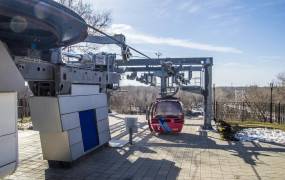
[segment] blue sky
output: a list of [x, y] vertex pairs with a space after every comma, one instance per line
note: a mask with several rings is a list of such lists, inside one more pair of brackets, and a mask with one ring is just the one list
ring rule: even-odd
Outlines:
[[278, 73], [285, 71], [285, 0], [85, 0], [92, 3], [96, 10], [107, 10], [111, 11], [113, 21], [109, 31], [115, 33], [125, 33], [128, 43], [149, 55], [154, 57], [157, 51], [161, 52], [163, 57], [197, 57], [210, 56], [214, 58], [214, 75], [213, 80], [216, 85], [231, 85], [235, 86], [244, 85], [267, 85], [275, 78]]

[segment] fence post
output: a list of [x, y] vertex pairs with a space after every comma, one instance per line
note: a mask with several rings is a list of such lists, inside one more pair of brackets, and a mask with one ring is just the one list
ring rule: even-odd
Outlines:
[[281, 109], [281, 105], [279, 101], [278, 106], [278, 124], [280, 124], [281, 116], [281, 111], [280, 113]]
[[273, 107], [273, 83], [270, 83], [270, 123], [272, 123], [272, 119]]
[[284, 114], [284, 109], [285, 105], [283, 103], [281, 108], [280, 106], [280, 124], [283, 124]]
[[284, 124], [285, 114], [285, 105], [283, 103], [282, 108], [282, 124]]
[[213, 84], [213, 103], [214, 117], [214, 121], [216, 121], [216, 91], [215, 84]]
[[244, 117], [245, 105], [244, 100], [242, 103], [242, 119], [240, 120], [244, 121]]
[[216, 123], [218, 120], [218, 103], [219, 102], [215, 101], [215, 110], [214, 108], [215, 116], [214, 114], [215, 118]]

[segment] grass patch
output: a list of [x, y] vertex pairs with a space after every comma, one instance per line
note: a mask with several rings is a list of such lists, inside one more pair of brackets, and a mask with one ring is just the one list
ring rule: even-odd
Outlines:
[[237, 126], [241, 128], [262, 128], [279, 129], [285, 131], [285, 126], [284, 124], [280, 124], [267, 122], [249, 121], [227, 121], [227, 123], [231, 126]]
[[220, 121], [218, 124], [218, 130], [222, 136], [225, 140], [237, 140], [234, 138], [234, 134], [239, 131], [246, 128], [262, 128], [279, 129], [285, 131], [285, 125], [282, 124], [282, 125], [275, 123], [266, 122], [250, 121]]

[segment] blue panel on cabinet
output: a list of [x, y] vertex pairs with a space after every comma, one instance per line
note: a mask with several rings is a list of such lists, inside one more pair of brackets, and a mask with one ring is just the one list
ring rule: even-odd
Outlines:
[[82, 137], [83, 141], [84, 151], [88, 151], [88, 150], [93, 148], [99, 145], [99, 140], [97, 128], [97, 124], [95, 110], [92, 109], [92, 110], [83, 111], [79, 112], [80, 123], [81, 127]]

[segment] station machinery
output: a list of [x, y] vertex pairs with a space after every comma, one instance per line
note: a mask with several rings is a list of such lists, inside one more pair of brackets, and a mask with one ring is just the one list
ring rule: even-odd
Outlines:
[[[21, 92], [28, 85], [33, 95], [30, 99], [31, 115], [34, 129], [39, 131], [40, 135], [43, 157], [51, 164], [62, 162], [71, 162], [91, 151], [107, 143], [110, 139], [110, 133], [108, 121], [108, 92], [119, 88], [120, 74], [125, 73], [130, 73], [128, 77], [150, 85], [156, 85], [156, 77], [160, 78], [162, 102], [167, 97], [173, 96], [180, 89], [202, 94], [205, 98], [205, 118], [204, 129], [211, 129], [212, 109], [211, 87], [212, 81], [211, 70], [213, 62], [211, 58], [177, 58], [155, 59], [149, 57], [127, 45], [123, 35], [110, 36], [86, 24], [82, 18], [71, 10], [51, 0], [10, 0], [8, 1], [0, 1], [0, 132], [0, 177], [14, 171], [17, 165], [18, 158], [17, 115], [17, 93]], [[116, 54], [102, 52], [98, 53], [82, 53], [66, 51], [67, 47], [82, 42], [102, 44], [116, 44], [121, 50], [123, 59], [116, 60]], [[192, 73], [196, 71], [202, 74], [200, 84], [194, 87], [191, 83]], [[147, 57], [146, 59], [130, 59], [130, 49]], [[102, 34], [102, 36], [88, 35], [88, 27]], [[180, 107], [177, 100], [171, 98], [171, 102], [178, 108], [176, 112], [179, 116]], [[152, 125], [152, 129], [157, 128]]]

